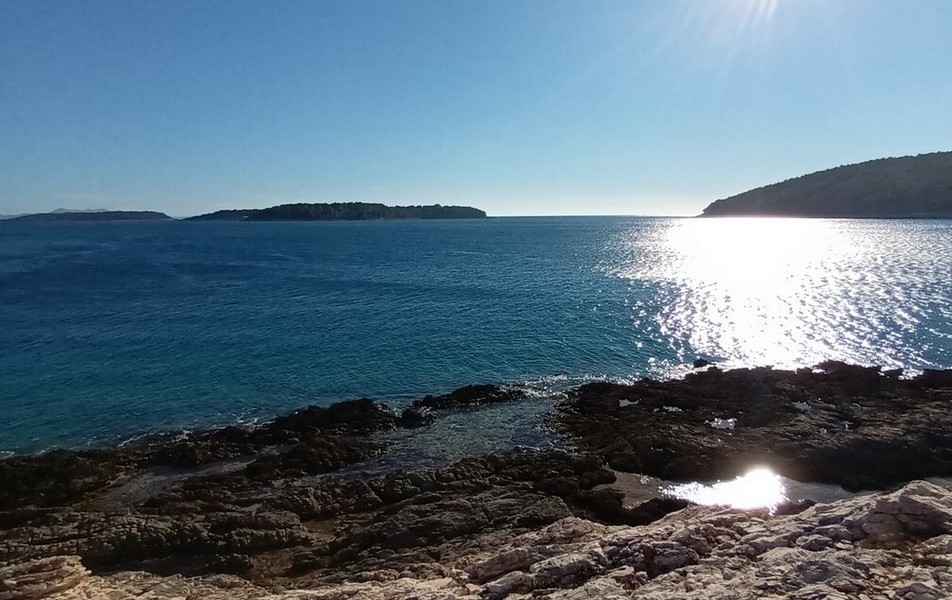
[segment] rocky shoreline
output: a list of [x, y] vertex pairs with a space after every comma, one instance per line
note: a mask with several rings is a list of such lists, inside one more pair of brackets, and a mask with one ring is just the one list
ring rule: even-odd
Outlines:
[[612, 468], [675, 480], [732, 478], [753, 464], [763, 464], [792, 479], [837, 484], [853, 490], [880, 489], [915, 479], [952, 474], [952, 371], [927, 371], [911, 379], [900, 378], [902, 373], [829, 361], [813, 369], [787, 371], [764, 368], [723, 371], [715, 367], [687, 375], [683, 380], [659, 382], [645, 379], [630, 385], [593, 383], [572, 391], [555, 416], [557, 429], [574, 440], [579, 449], [603, 457]]
[[[765, 369], [722, 371], [713, 367], [677, 381], [587, 385], [570, 392], [551, 415], [552, 428], [570, 442], [571, 452], [521, 449], [464, 459], [447, 466], [364, 477], [340, 470], [387, 451], [377, 434], [396, 428], [426, 427], [443, 412], [523, 399], [522, 391], [494, 386], [469, 386], [446, 395], [424, 398], [400, 414], [367, 399], [301, 410], [255, 427], [228, 427], [138, 448], [56, 452], [0, 460], [0, 598], [407, 598], [555, 597], [560, 598], [881, 598], [943, 598], [952, 596], [952, 489], [912, 479], [952, 476], [952, 371], [928, 371], [910, 380], [891, 372], [833, 362], [796, 372]], [[664, 496], [633, 504], [615, 484], [617, 470], [678, 480], [732, 478], [754, 463], [765, 464], [793, 479], [832, 482], [855, 490], [892, 489], [826, 504], [790, 503], [773, 513], [698, 506]]]

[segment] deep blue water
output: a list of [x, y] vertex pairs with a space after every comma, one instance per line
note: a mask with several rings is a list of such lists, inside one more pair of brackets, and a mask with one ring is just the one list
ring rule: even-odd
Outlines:
[[803, 366], [828, 358], [914, 369], [952, 365], [952, 221], [896, 221], [598, 218], [498, 218], [489, 220], [277, 223], [0, 223], [0, 451], [26, 452], [52, 447], [109, 444], [143, 433], [262, 418], [305, 405], [368, 396], [395, 404], [477, 382], [524, 382], [542, 396], [589, 379], [676, 375], [698, 355], [736, 365]]

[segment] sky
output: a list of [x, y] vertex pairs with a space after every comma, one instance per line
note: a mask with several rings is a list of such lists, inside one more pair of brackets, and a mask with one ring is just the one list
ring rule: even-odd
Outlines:
[[872, 0], [350, 0], [210, 1], [0, 0], [0, 214], [98, 208], [161, 211], [181, 217], [226, 208], [255, 208], [293, 202], [369, 202], [476, 206], [493, 215], [696, 215], [711, 201], [806, 173], [876, 158], [952, 150], [952, 2]]

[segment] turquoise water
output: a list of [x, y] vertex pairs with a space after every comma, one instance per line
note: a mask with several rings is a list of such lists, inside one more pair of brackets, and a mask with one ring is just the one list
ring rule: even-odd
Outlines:
[[913, 369], [952, 366], [952, 222], [812, 220], [597, 218], [500, 218], [488, 220], [276, 223], [218, 223], [206, 222], [26, 224], [0, 221], [0, 451], [29, 452], [54, 446], [106, 445], [150, 432], [260, 419], [304, 405], [368, 396], [397, 405], [475, 382], [523, 383], [542, 398], [589, 379], [677, 376], [698, 355], [733, 365], [801, 366], [829, 358]]

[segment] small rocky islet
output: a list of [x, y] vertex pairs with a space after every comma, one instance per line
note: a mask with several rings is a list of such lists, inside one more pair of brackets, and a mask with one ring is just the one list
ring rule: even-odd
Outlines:
[[[399, 428], [426, 427], [444, 411], [475, 410], [483, 404], [521, 401], [526, 395], [520, 389], [479, 384], [420, 400], [401, 413], [368, 399], [303, 409], [254, 427], [226, 427], [131, 448], [53, 452], [0, 460], [0, 599], [33, 598], [528, 598], [876, 598], [935, 599], [952, 597], [952, 488], [918, 479], [952, 477], [952, 371], [928, 371], [909, 379], [896, 372], [829, 361], [813, 369], [701, 369], [679, 380], [589, 384], [568, 392], [549, 417], [552, 432], [566, 442], [569, 451], [518, 449], [467, 458], [439, 468], [405, 469], [368, 477], [352, 467], [388, 451], [380, 433]], [[682, 481], [735, 477], [755, 462], [797, 480], [833, 483], [863, 493], [831, 503], [790, 502], [773, 511], [694, 506], [683, 500], [661, 496], [634, 504], [615, 484], [618, 470]]]

